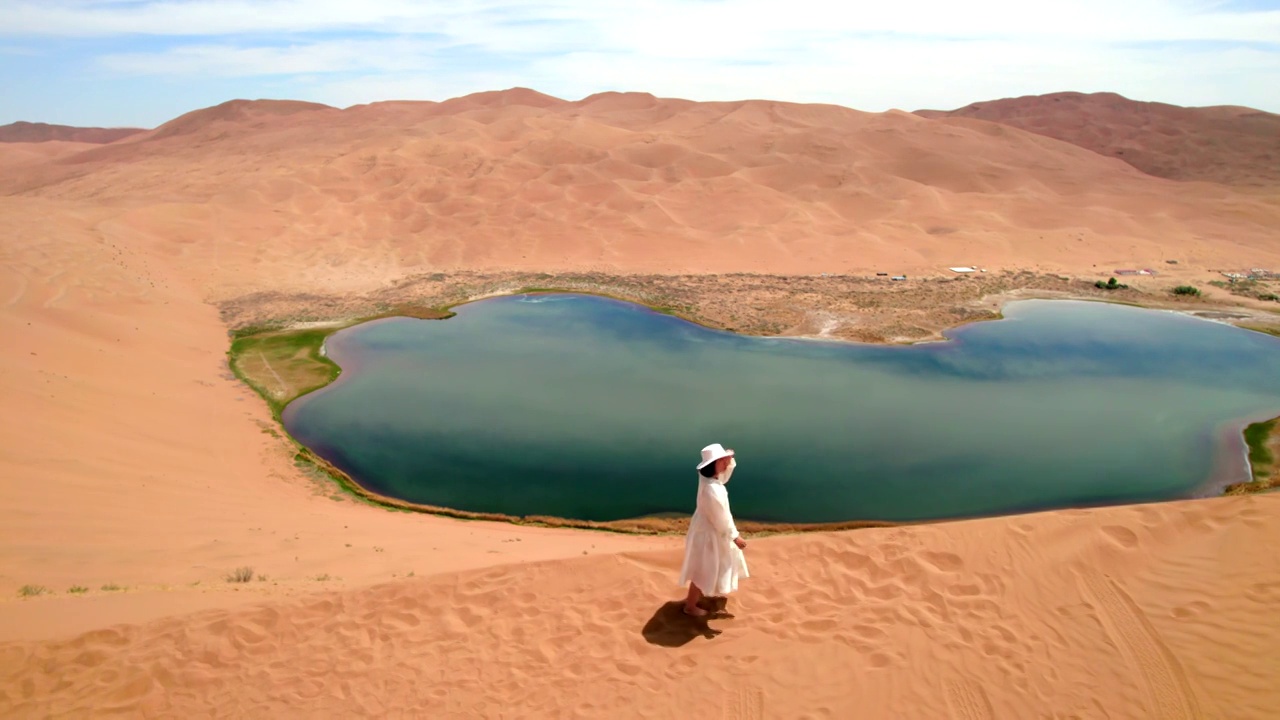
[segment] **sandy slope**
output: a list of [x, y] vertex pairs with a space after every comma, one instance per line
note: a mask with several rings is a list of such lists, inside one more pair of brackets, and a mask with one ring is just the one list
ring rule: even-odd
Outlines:
[[1056, 93], [1047, 95], [1003, 99], [977, 103], [950, 112], [925, 110], [916, 113], [925, 117], [971, 118], [991, 121], [1069, 142], [1106, 156], [1116, 157], [1151, 175], [1178, 180], [1198, 180], [1240, 185], [1273, 186], [1280, 182], [1280, 116], [1244, 107], [1218, 107], [1186, 108], [1160, 103], [1134, 101], [1113, 93]]
[[[0, 534], [0, 639], [62, 633], [148, 612], [110, 596], [66, 599], [65, 591], [76, 584], [97, 590], [108, 582], [131, 588], [140, 603], [168, 613], [190, 602], [227, 603], [246, 593], [269, 595], [316, 589], [319, 574], [340, 585], [449, 568], [477, 567], [514, 558], [560, 557], [598, 551], [652, 547], [656, 541], [612, 535], [584, 535], [507, 527], [481, 531], [475, 525], [376, 510], [350, 501], [338, 501], [295, 468], [285, 443], [264, 432], [273, 426], [263, 403], [230, 375], [225, 366], [226, 332], [213, 309], [176, 281], [165, 256], [147, 255], [115, 237], [94, 213], [48, 204], [0, 200], [0, 210], [9, 221], [0, 231], [0, 332], [7, 340], [0, 362], [1, 415], [0, 504], [6, 516]], [[272, 580], [233, 592], [222, 579], [227, 572], [247, 564]], [[26, 584], [42, 584], [64, 596], [59, 600], [17, 601], [16, 590]]]
[[[1066, 143], [987, 123], [770, 103], [701, 104], [610, 94], [571, 104], [529, 92], [504, 92], [438, 103], [394, 103], [340, 110], [295, 103], [240, 103], [198, 112], [151, 132], [93, 148], [53, 143], [0, 149], [0, 513], [0, 716], [32, 717], [97, 708], [193, 717], [214, 702], [223, 715], [322, 717], [432, 703], [456, 716], [670, 716], [682, 704], [732, 717], [846, 716], [850, 706], [871, 717], [1114, 717], [1273, 717], [1277, 635], [1276, 498], [1253, 498], [1063, 513], [896, 530], [755, 541], [740, 613], [715, 641], [687, 637], [658, 609], [672, 596], [679, 538], [641, 538], [470, 523], [379, 511], [341, 498], [297, 469], [260, 401], [226, 373], [227, 334], [211, 302], [265, 290], [303, 290], [335, 296], [379, 287], [408, 273], [489, 268], [676, 272], [711, 268], [782, 272], [967, 262], [1087, 273], [1094, 263], [1147, 263], [1175, 254], [1190, 274], [1221, 265], [1280, 265], [1274, 194], [1160, 180]], [[269, 577], [243, 586], [224, 582], [225, 573], [244, 564]], [[55, 595], [18, 599], [25, 584], [46, 585]]]
[[666, 603], [680, 554], [670, 551], [518, 565], [417, 579], [101, 630], [68, 640], [0, 646], [1, 707], [10, 718], [115, 710], [191, 718], [216, 707], [219, 715], [242, 717], [647, 717], [1006, 718], [1274, 718], [1280, 711], [1279, 654], [1280, 559], [1264, 549], [1280, 541], [1279, 496], [1029, 516], [926, 527], [764, 539], [748, 547], [755, 576], [728, 608], [733, 615], [698, 626]]

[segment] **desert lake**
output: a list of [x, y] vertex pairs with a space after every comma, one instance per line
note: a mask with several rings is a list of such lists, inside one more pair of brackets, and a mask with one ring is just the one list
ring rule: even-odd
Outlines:
[[1247, 474], [1241, 424], [1280, 414], [1280, 339], [1185, 315], [1101, 303], [1031, 300], [1009, 304], [1002, 320], [967, 325], [947, 332], [947, 342], [885, 346], [818, 340], [749, 337], [707, 328], [630, 303], [586, 295], [540, 294], [493, 298], [463, 305], [452, 320], [381, 319], [338, 331], [325, 342], [326, 353], [344, 369], [336, 383], [291, 402], [282, 417], [290, 434], [376, 493], [413, 502], [476, 512], [607, 520], [692, 511], [700, 447], [715, 441], [737, 450], [740, 464], [729, 489], [739, 519], [794, 523], [943, 518], [1180, 498], [1206, 493]]

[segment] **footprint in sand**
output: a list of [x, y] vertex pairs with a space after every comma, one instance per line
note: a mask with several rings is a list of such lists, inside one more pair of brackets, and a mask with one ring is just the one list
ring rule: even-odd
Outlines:
[[873, 668], [884, 668], [890, 666], [894, 662], [892, 656], [882, 652], [873, 652], [868, 658], [868, 665]]
[[885, 631], [875, 626], [862, 624], [852, 626], [851, 630], [854, 635], [859, 638], [866, 641], [872, 641], [881, 639], [886, 635]]
[[892, 583], [870, 587], [864, 592], [865, 596], [879, 600], [892, 600], [900, 596], [903, 592], [902, 587]]
[[963, 567], [963, 560], [957, 555], [952, 553], [940, 552], [927, 552], [921, 552], [920, 556], [923, 561], [937, 570], [945, 572], [955, 572]]
[[946, 683], [946, 698], [951, 717], [955, 720], [990, 720], [994, 715], [990, 702], [984, 690], [978, 683], [967, 680], [953, 680]]
[[1256, 583], [1250, 586], [1245, 592], [1245, 598], [1259, 603], [1270, 604], [1280, 601], [1280, 582], [1273, 582], [1269, 583]]
[[812, 619], [804, 621], [800, 625], [801, 633], [812, 635], [825, 635], [836, 629], [840, 623], [833, 619]]
[[946, 588], [947, 594], [956, 597], [970, 597], [979, 595], [983, 592], [981, 588], [974, 584], [960, 584], [950, 586]]
[[386, 613], [385, 620], [388, 624], [398, 629], [414, 628], [421, 624], [421, 620], [416, 613], [407, 611], [400, 610]]
[[1183, 619], [1202, 614], [1210, 608], [1209, 604], [1203, 601], [1194, 601], [1185, 605], [1174, 608], [1171, 612], [1172, 616], [1179, 619]]
[[1128, 528], [1121, 526], [1109, 525], [1111, 526], [1105, 526], [1101, 529], [1104, 535], [1116, 544], [1127, 549], [1131, 549], [1137, 546], [1139, 541], [1138, 535]]

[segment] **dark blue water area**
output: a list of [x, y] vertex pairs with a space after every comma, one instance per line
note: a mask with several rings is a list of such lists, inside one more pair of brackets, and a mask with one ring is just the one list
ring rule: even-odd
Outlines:
[[735, 516], [774, 522], [833, 522], [857, 519], [914, 520], [1180, 498], [1202, 491], [1242, 454], [1241, 422], [1280, 415], [1280, 339], [1180, 314], [1080, 301], [1023, 301], [1008, 306], [1004, 320], [967, 325], [946, 334], [950, 341], [904, 346], [750, 337], [705, 328], [631, 304], [583, 295], [525, 295], [490, 299], [462, 306], [450, 320], [386, 319], [339, 331], [325, 348], [345, 370], [337, 383], [293, 402], [284, 413], [285, 426], [298, 439], [375, 492], [409, 501], [470, 511], [605, 520], [692, 510], [699, 448], [714, 441], [738, 450], [739, 466], [730, 487]]

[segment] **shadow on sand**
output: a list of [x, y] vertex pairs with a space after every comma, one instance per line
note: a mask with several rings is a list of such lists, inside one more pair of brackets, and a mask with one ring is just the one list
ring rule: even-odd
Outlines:
[[680, 647], [699, 637], [711, 639], [719, 635], [721, 631], [710, 627], [707, 620], [730, 619], [734, 616], [724, 611], [728, 600], [724, 598], [705, 598], [698, 604], [710, 614], [700, 618], [691, 617], [683, 612], [683, 601], [667, 602], [658, 609], [642, 629], [642, 634], [648, 643], [665, 647]]

